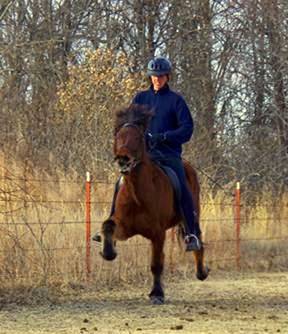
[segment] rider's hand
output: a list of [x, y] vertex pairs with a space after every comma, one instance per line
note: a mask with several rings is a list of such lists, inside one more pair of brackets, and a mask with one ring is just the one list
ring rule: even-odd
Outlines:
[[150, 133], [148, 133], [148, 135], [150, 146], [154, 147], [159, 144], [165, 142], [166, 138], [165, 139], [165, 134], [161, 133], [157, 134], [153, 134], [153, 135]]

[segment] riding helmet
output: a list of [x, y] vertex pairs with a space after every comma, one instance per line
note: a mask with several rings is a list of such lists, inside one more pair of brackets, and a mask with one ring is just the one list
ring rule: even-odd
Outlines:
[[160, 57], [156, 57], [149, 61], [147, 68], [147, 76], [159, 76], [167, 74], [169, 75], [171, 73], [172, 67], [171, 63], [167, 58], [158, 56]]

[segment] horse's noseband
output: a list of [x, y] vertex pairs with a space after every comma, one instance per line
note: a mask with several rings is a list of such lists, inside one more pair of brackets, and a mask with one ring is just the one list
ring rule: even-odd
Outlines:
[[120, 169], [120, 173], [126, 175], [130, 173], [135, 167], [141, 163], [141, 161], [138, 161], [134, 159], [130, 159], [127, 157], [123, 157], [117, 158]]
[[[120, 173], [126, 175], [130, 173], [135, 167], [141, 163], [141, 160], [137, 157], [129, 158], [131, 157], [125, 156], [117, 156], [116, 155], [115, 160], [117, 160], [120, 168]], [[124, 123], [126, 124], [122, 125], [118, 132], [123, 128], [132, 127], [136, 129], [140, 132], [142, 132], [140, 127], [136, 124], [132, 123]], [[127, 145], [126, 147], [125, 145], [124, 147], [128, 149]]]

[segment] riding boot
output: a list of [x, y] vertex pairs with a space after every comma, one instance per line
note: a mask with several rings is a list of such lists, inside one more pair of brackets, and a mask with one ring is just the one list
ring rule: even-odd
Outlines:
[[[121, 180], [122, 177], [120, 176], [115, 185], [111, 208], [109, 217], [110, 217], [114, 214], [115, 210], [115, 206], [117, 195], [119, 191]], [[92, 238], [93, 241], [100, 242], [102, 241], [101, 237], [101, 233], [98, 231], [97, 231]]]
[[193, 224], [191, 221], [191, 217], [189, 213], [188, 218], [184, 213], [183, 208], [181, 211], [183, 219], [183, 233], [184, 241], [186, 246], [186, 250], [187, 252], [192, 251], [198, 251], [200, 250], [202, 246], [200, 237], [201, 233], [196, 213], [194, 211], [193, 214]]
[[181, 215], [183, 218], [183, 237], [186, 244], [186, 251], [199, 250], [202, 248], [200, 238], [201, 233], [197, 216], [195, 218], [193, 197], [190, 189], [188, 185], [183, 163], [181, 158], [169, 158], [171, 157], [163, 159], [161, 157], [159, 160], [162, 164], [171, 168], [177, 175], [180, 186], [181, 191], [180, 196], [176, 196], [178, 204], [177, 206], [180, 210]]

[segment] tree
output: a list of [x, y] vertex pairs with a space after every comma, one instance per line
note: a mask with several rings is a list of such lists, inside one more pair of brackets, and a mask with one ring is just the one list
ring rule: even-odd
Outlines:
[[114, 113], [120, 106], [129, 104], [135, 91], [141, 88], [143, 81], [141, 73], [132, 73], [126, 70], [131, 67], [132, 62], [123, 54], [109, 49], [100, 48], [95, 51], [91, 51], [87, 52], [83, 63], [79, 65], [74, 65], [69, 68], [69, 74], [68, 79], [62, 86], [58, 92], [59, 98], [58, 110], [57, 139], [58, 144], [55, 148], [54, 154], [59, 157], [61, 155], [63, 164], [67, 169], [72, 165], [80, 172], [84, 170], [91, 170], [95, 171], [94, 175], [99, 171], [99, 167], [103, 168], [105, 165], [107, 170], [113, 170], [111, 163], [113, 160], [113, 152], [112, 147], [114, 135], [113, 128]]

